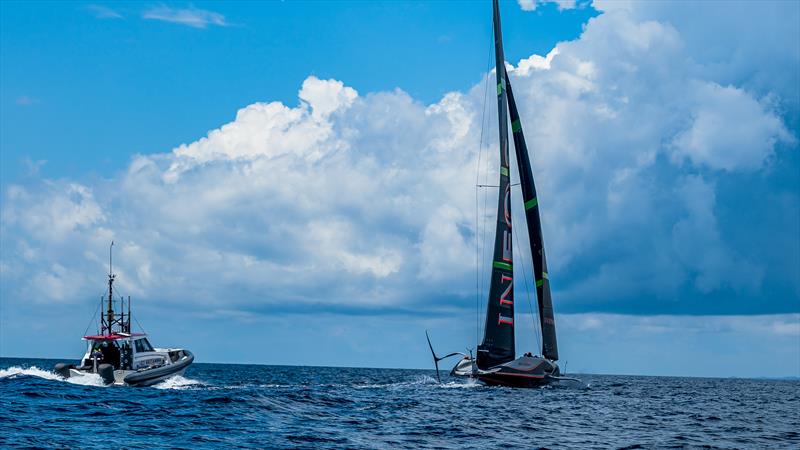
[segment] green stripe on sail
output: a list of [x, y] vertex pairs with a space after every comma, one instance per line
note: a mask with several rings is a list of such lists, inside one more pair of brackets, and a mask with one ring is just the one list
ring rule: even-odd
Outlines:
[[528, 201], [524, 204], [526, 210], [532, 209], [532, 208], [537, 206], [538, 204], [538, 200], [535, 196], [534, 198]]
[[521, 131], [521, 124], [519, 119], [516, 120], [512, 122], [512, 131], [515, 133]]
[[508, 270], [509, 271], [513, 271], [513, 269], [512, 265], [507, 263], [497, 261], [493, 261], [493, 266], [498, 269]]
[[536, 287], [540, 287], [543, 286], [544, 280], [549, 280], [547, 272], [542, 272], [542, 279], [536, 281]]
[[509, 175], [509, 171], [507, 167], [502, 167], [501, 165], [500, 172], [501, 174], [508, 177]]
[[507, 88], [506, 87], [506, 80], [505, 78], [501, 78], [499, 83], [497, 83], [497, 95], [499, 95], [503, 93], [503, 89]]

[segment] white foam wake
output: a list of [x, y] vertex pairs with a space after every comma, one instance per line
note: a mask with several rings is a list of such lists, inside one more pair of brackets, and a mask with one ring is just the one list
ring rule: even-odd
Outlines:
[[153, 385], [154, 388], [159, 389], [168, 389], [181, 390], [188, 389], [193, 387], [204, 386], [201, 382], [196, 380], [190, 379], [180, 375], [175, 375], [157, 384]]
[[100, 376], [96, 374], [87, 374], [82, 376], [72, 377], [66, 379], [53, 372], [49, 371], [33, 366], [26, 368], [15, 366], [4, 369], [0, 369], [0, 379], [5, 378], [15, 378], [21, 376], [31, 376], [54, 381], [63, 381], [78, 385], [93, 386], [97, 386], [102, 387], [104, 384]]
[[0, 370], [0, 378], [15, 378], [19, 376], [33, 376], [50, 380], [63, 381], [64, 379], [55, 373], [41, 369], [35, 366], [28, 368], [24, 368], [17, 366], [13, 366], [6, 369]]
[[107, 386], [102, 379], [98, 374], [89, 373], [79, 376], [73, 376], [69, 378], [65, 379], [59, 377], [59, 379], [67, 382], [72, 384], [88, 386], [105, 387]]
[[460, 382], [452, 381], [440, 384], [440, 388], [446, 388], [450, 389], [454, 388], [458, 389], [459, 388], [472, 388], [483, 387], [476, 379], [467, 379], [464, 381], [458, 381]]
[[472, 388], [482, 386], [474, 379], [459, 381], [451, 381], [440, 383], [433, 377], [426, 375], [415, 376], [414, 380], [390, 383], [368, 384], [354, 385], [353, 388], [358, 389], [394, 389], [413, 388], [422, 385], [427, 385], [444, 388]]

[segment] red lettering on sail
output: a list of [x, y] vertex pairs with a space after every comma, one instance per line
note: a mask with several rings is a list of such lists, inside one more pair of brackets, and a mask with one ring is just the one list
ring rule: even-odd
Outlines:
[[[513, 301], [508, 299], [512, 292], [513, 283], [509, 283], [508, 287], [505, 290], [501, 296], [499, 301], [501, 305], [513, 305]], [[513, 278], [505, 275], [506, 274], [501, 274], [501, 283], [508, 281], [513, 281]]]
[[498, 314], [498, 325], [503, 324], [512, 325], [513, 327], [513, 318], [505, 317], [500, 314]]

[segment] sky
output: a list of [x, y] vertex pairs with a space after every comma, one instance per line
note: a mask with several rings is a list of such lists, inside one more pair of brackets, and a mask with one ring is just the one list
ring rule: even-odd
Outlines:
[[[493, 81], [490, 2], [285, 2], [0, 3], [0, 356], [77, 358], [84, 346], [80, 340], [104, 292], [109, 242], [114, 241], [118, 293], [133, 297], [134, 312], [155, 345], [189, 347], [202, 362], [426, 368], [432, 366], [423, 334], [427, 328], [441, 352], [475, 348], [485, 301], [495, 192], [474, 185], [492, 183], [498, 176], [496, 101], [486, 93]], [[723, 3], [522, 0], [501, 2], [506, 61], [530, 151], [539, 194], [562, 362], [570, 372], [708, 376], [800, 376], [800, 5], [796, 2]], [[536, 351], [539, 345], [529, 303], [536, 300], [524, 281], [531, 264], [516, 264], [517, 349]], [[519, 233], [514, 248], [519, 262], [529, 258], [526, 233]], [[518, 190], [514, 192], [515, 223], [524, 224]]]

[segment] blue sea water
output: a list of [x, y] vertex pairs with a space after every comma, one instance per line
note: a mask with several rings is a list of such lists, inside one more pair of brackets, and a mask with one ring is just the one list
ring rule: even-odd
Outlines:
[[78, 384], [61, 379], [49, 370], [58, 361], [0, 358], [0, 447], [143, 448], [257, 447], [262, 448], [652, 448], [800, 448], [800, 385], [799, 381], [591, 375], [580, 375], [582, 382], [536, 389], [490, 388], [445, 376], [439, 385], [433, 371], [378, 369], [215, 364], [193, 364], [185, 374], [149, 388], [104, 387], [98, 382]]

